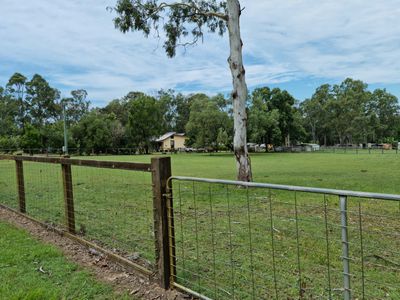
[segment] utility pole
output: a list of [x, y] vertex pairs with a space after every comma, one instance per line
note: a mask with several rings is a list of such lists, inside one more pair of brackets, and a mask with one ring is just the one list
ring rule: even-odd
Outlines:
[[66, 120], [67, 120], [66, 116], [66, 112], [65, 107], [66, 104], [64, 102], [63, 107], [63, 113], [64, 129], [64, 148], [63, 146], [64, 155], [68, 155], [68, 144], [67, 127]]

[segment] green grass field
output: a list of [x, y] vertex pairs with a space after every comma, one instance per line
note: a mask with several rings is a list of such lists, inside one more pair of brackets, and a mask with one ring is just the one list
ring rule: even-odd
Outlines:
[[[301, 296], [307, 299], [341, 299], [342, 271], [340, 229], [340, 214], [337, 197], [257, 189], [239, 189], [234, 186], [199, 184], [174, 181], [174, 192], [177, 282], [215, 299], [295, 299]], [[149, 173], [73, 167], [74, 190], [77, 226], [80, 234], [128, 257], [137, 252], [149, 266], [154, 261], [151, 182]], [[375, 154], [302, 153], [298, 154], [252, 154], [254, 181], [282, 184], [400, 194], [400, 155], [375, 153]], [[400, 299], [400, 255], [398, 251], [400, 244], [400, 208], [398, 203], [369, 200], [349, 199], [349, 232], [353, 297], [370, 299]], [[63, 206], [60, 166], [25, 162], [25, 173], [28, 213], [49, 223], [63, 224]], [[173, 175], [229, 179], [235, 179], [235, 164], [232, 154], [175, 154], [171, 156]], [[14, 166], [13, 162], [0, 162], [0, 202], [16, 207]], [[89, 159], [149, 162], [151, 156], [98, 156]]]
[[[386, 193], [395, 193], [400, 194], [399, 178], [400, 174], [400, 154], [391, 153], [383, 155], [379, 152], [372, 154], [363, 151], [363, 154], [311, 153], [304, 153], [292, 154], [288, 153], [252, 154], [251, 159], [253, 167], [254, 181], [283, 184], [341, 189], [345, 189]], [[235, 162], [232, 154], [228, 153], [218, 154], [171, 154], [173, 175], [228, 179], [235, 179]], [[85, 159], [111, 160], [141, 162], [149, 162], [151, 156], [98, 156], [96, 157], [85, 157]]]
[[[115, 294], [111, 287], [97, 282], [91, 274], [75, 264], [67, 261], [59, 250], [52, 246], [44, 244], [34, 239], [26, 232], [0, 221], [0, 299], [27, 299], [25, 300], [49, 299], [129, 299], [125, 296]], [[45, 273], [38, 271], [40, 267]]]

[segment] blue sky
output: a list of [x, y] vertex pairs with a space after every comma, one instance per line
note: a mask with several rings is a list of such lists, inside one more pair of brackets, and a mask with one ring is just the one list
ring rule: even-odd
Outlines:
[[[114, 5], [116, 0], [34, 0], [28, 1], [0, 0], [0, 86], [4, 86], [11, 75], [17, 71], [30, 77], [35, 73], [41, 74], [55, 87], [61, 90], [64, 96], [74, 89], [85, 88], [93, 105], [103, 106], [110, 100], [121, 97], [131, 91], [140, 90], [151, 94], [160, 89], [172, 88], [182, 93], [201, 92], [212, 94], [220, 92], [229, 93], [231, 86], [230, 74], [226, 60], [229, 54], [227, 37], [220, 37], [216, 35], [206, 35], [203, 43], [184, 51], [180, 49], [175, 59], [166, 58], [161, 42], [152, 37], [145, 39], [141, 33], [123, 34], [115, 30], [112, 22], [113, 14], [107, 11], [105, 7]], [[242, 5], [245, 9], [242, 16], [242, 31], [244, 46], [244, 57], [249, 89], [261, 86], [279, 87], [287, 90], [300, 100], [311, 96], [316, 87], [324, 83], [340, 83], [346, 76], [368, 82], [371, 88], [385, 88], [400, 98], [400, 0], [367, 1], [363, 0], [267, 0], [241, 0]]]

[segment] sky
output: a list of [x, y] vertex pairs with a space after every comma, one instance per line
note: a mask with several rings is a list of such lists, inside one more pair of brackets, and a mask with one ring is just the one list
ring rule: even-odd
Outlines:
[[[131, 91], [142, 91], [154, 95], [159, 89], [172, 89], [184, 93], [202, 92], [211, 95], [219, 93], [229, 94], [231, 88], [231, 79], [227, 59], [229, 55], [229, 42], [227, 36], [205, 34], [204, 41], [196, 46], [178, 50], [177, 56], [171, 59], [166, 56], [161, 41], [152, 35], [147, 38], [135, 31], [124, 35], [115, 29], [112, 20], [116, 16], [105, 8], [115, 5], [116, 0], [32, 0], [28, 1], [0, 0], [0, 86], [4, 86], [13, 72], [19, 72], [30, 78], [35, 72], [45, 77], [53, 87], [58, 88], [65, 97], [73, 89], [86, 89], [93, 106], [103, 106], [113, 99], [119, 98]], [[243, 51], [248, 86], [250, 90], [262, 86], [278, 87], [287, 90], [297, 99], [301, 101], [311, 96], [317, 87], [325, 83], [336, 84], [348, 77], [365, 81], [370, 89], [385, 88], [400, 99], [400, 0], [381, 0], [377, 1], [355, 0], [240, 0], [244, 9], [241, 19], [241, 29], [244, 46]]]

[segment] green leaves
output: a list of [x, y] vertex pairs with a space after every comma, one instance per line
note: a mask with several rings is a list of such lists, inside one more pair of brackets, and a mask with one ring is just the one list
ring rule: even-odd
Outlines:
[[161, 113], [161, 109], [160, 102], [157, 102], [155, 98], [141, 94], [140, 96], [130, 100], [127, 107], [128, 107], [129, 115], [127, 130], [127, 134], [130, 142], [142, 152], [148, 153], [153, 140], [160, 135], [163, 127], [163, 117]]
[[94, 110], [82, 118], [80, 122], [72, 128], [72, 132], [75, 139], [76, 139], [79, 146], [90, 153], [92, 150], [96, 152], [105, 151], [112, 143], [112, 135], [111, 131], [112, 123], [113, 122], [108, 115], [103, 114], [98, 110]]
[[67, 120], [70, 122], [75, 123], [79, 121], [84, 115], [88, 113], [89, 109], [90, 102], [86, 100], [88, 94], [86, 90], [80, 89], [71, 91], [71, 97], [61, 99], [61, 104], [60, 102], [61, 107], [65, 108]]
[[205, 27], [210, 32], [222, 35], [226, 32], [226, 22], [227, 18], [226, 11], [226, 2], [213, 0], [183, 0], [172, 3], [168, 3], [155, 0], [149, 0], [145, 1], [139, 0], [118, 0], [113, 10], [118, 14], [114, 19], [114, 24], [117, 29], [124, 33], [131, 31], [142, 31], [147, 38], [152, 31], [160, 38], [159, 26], [161, 21], [165, 24], [161, 27], [165, 35], [164, 48], [168, 56], [172, 57], [176, 55], [176, 47], [181, 46], [186, 47], [195, 44], [203, 38]]
[[249, 110], [249, 129], [250, 137], [252, 142], [280, 145], [284, 144], [286, 139], [290, 136], [295, 139], [299, 137], [299, 133], [303, 132], [301, 124], [295, 121], [296, 110], [294, 106], [295, 100], [288, 92], [277, 88], [271, 90], [267, 87], [263, 87], [254, 90], [251, 97], [252, 101]]
[[202, 94], [196, 94], [193, 99], [190, 108], [190, 117], [186, 127], [187, 134], [189, 138], [188, 145], [198, 148], [208, 148], [212, 150], [218, 150], [222, 146], [226, 147], [230, 146], [232, 138], [227, 138], [233, 132], [233, 122], [226, 112], [220, 109], [218, 102], [219, 97], [214, 98], [210, 98]]
[[60, 108], [57, 102], [60, 96], [60, 92], [50, 86], [48, 82], [41, 76], [37, 74], [35, 74], [32, 79], [32, 80], [26, 83], [26, 96], [27, 110], [29, 111], [29, 115], [33, 123], [39, 125], [37, 126], [42, 126], [50, 120], [48, 119], [56, 119], [60, 112]]
[[367, 86], [364, 82], [347, 78], [339, 85], [330, 86], [326, 84], [318, 88], [311, 99], [307, 99], [301, 104], [301, 108], [303, 115], [304, 125], [310, 130], [314, 140], [323, 143], [327, 142], [330, 144], [341, 143], [339, 144], [354, 143], [380, 143], [392, 139], [396, 140], [400, 138], [398, 130], [399, 112], [399, 107], [397, 98], [386, 91], [378, 89], [372, 92], [367, 90]]

